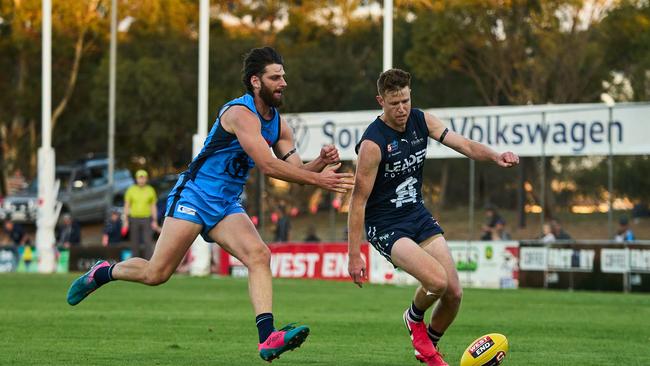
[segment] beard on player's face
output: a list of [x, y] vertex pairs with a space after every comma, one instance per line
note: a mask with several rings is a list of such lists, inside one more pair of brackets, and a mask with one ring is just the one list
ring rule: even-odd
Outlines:
[[283, 100], [282, 101], [283, 93], [283, 88], [280, 88], [273, 90], [269, 87], [263, 82], [261, 82], [261, 88], [259, 94], [264, 103], [272, 107], [278, 107], [282, 106]]

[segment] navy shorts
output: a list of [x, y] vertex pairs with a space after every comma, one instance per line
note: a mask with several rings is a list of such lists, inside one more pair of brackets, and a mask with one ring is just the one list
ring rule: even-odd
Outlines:
[[394, 243], [401, 238], [410, 238], [418, 244], [435, 235], [444, 234], [443, 230], [436, 219], [423, 207], [406, 217], [398, 220], [391, 219], [381, 220], [384, 225], [375, 225], [376, 220], [373, 222], [366, 222], [366, 231], [369, 243], [383, 256], [392, 264], [394, 265], [391, 257], [391, 253]]
[[245, 209], [242, 206], [238, 197], [232, 197], [229, 199], [224, 199], [207, 194], [201, 187], [197, 185], [191, 180], [185, 178], [183, 174], [168, 196], [167, 203], [166, 216], [185, 220], [196, 223], [203, 226], [201, 236], [208, 242], [215, 242], [208, 235], [211, 230], [224, 218], [229, 215], [239, 213], [245, 213]]

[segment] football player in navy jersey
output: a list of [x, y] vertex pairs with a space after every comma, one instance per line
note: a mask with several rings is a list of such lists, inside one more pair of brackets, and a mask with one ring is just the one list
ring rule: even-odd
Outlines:
[[[429, 365], [447, 365], [438, 351], [437, 343], [453, 321], [460, 306], [462, 291], [453, 260], [439, 224], [424, 206], [421, 193], [423, 169], [428, 141], [430, 137], [472, 159], [480, 161], [490, 161], [502, 167], [508, 168], [518, 164], [520, 158], [512, 152], [498, 153], [483, 144], [468, 139], [451, 131], [436, 117], [420, 110], [411, 108], [410, 73], [397, 69], [390, 69], [380, 74], [377, 84], [378, 94], [376, 98], [383, 110], [383, 114], [370, 124], [356, 147], [358, 158], [355, 180], [348, 217], [349, 273], [355, 283], [361, 287], [365, 275], [366, 265], [360, 254], [360, 247], [364, 239], [364, 231], [370, 244], [391, 263], [415, 277], [420, 283], [410, 306], [403, 314], [404, 323], [411, 337], [417, 359]], [[424, 322], [424, 312], [438, 301], [428, 326]]]
[[224, 249], [242, 262], [248, 269], [249, 293], [255, 314], [259, 337], [258, 349], [261, 358], [269, 362], [287, 351], [300, 346], [310, 332], [307, 326], [290, 325], [275, 330], [272, 312], [272, 277], [270, 267], [270, 250], [262, 240], [239, 200], [251, 168], [257, 165], [263, 174], [286, 181], [314, 185], [336, 192], [345, 192], [352, 188], [352, 173], [335, 173], [341, 163], [327, 167], [340, 161], [337, 149], [330, 145], [323, 147], [318, 158], [305, 165], [296, 152], [291, 128], [276, 109], [281, 105], [286, 82], [282, 57], [271, 47], [253, 49], [245, 58], [242, 73], [246, 94], [227, 103], [222, 107], [200, 153], [195, 157], [168, 196], [166, 217], [151, 260], [134, 258], [112, 265], [107, 261], [99, 261], [86, 273], [73, 282], [68, 292], [67, 300], [70, 305], [76, 305], [99, 287], [113, 280], [132, 281], [154, 286], [167, 282], [198, 235], [202, 235], [208, 242], [216, 242]]

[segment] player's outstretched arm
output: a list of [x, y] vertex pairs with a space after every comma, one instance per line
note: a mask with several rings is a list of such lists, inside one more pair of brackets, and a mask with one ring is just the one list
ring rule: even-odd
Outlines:
[[519, 157], [512, 152], [498, 153], [486, 145], [480, 143], [466, 138], [465, 137], [447, 129], [445, 125], [437, 118], [429, 113], [425, 113], [425, 118], [429, 132], [429, 136], [437, 141], [441, 141], [445, 145], [474, 160], [481, 161], [491, 161], [502, 167], [511, 167], [516, 166], [519, 162]]
[[326, 145], [322, 147], [319, 156], [309, 163], [303, 163], [296, 149], [292, 130], [284, 118], [281, 118], [281, 133], [279, 139], [274, 147], [274, 152], [277, 158], [284, 160], [291, 164], [300, 168], [314, 172], [321, 172], [326, 166], [338, 163], [340, 160], [338, 151], [334, 145]]
[[235, 134], [240, 144], [244, 150], [254, 161], [263, 174], [290, 182], [315, 185], [328, 190], [345, 193], [353, 187], [353, 173], [336, 173], [334, 169], [327, 169], [319, 173], [301, 169], [285, 161], [275, 158], [271, 152], [267, 143], [262, 136], [259, 122], [256, 116], [249, 110], [241, 106], [233, 106], [221, 116], [222, 127], [228, 132]]
[[348, 215], [348, 239], [349, 273], [353, 281], [360, 287], [366, 275], [366, 266], [365, 262], [361, 256], [360, 248], [364, 238], [364, 233], [365, 209], [368, 198], [373, 188], [378, 169], [381, 159], [381, 152], [379, 146], [372, 141], [366, 140], [361, 143], [357, 165], [355, 179], [355, 185], [352, 193]]

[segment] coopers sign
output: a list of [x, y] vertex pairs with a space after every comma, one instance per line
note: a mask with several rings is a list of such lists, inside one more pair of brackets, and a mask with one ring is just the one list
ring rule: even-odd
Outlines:
[[[502, 107], [477, 107], [425, 110], [442, 119], [449, 129], [468, 138], [487, 144], [500, 151], [512, 150], [523, 156], [540, 156], [543, 150], [546, 155], [572, 156], [595, 155], [608, 155], [611, 137], [613, 154], [622, 155], [650, 154], [650, 146], [647, 142], [650, 134], [645, 126], [650, 120], [650, 104], [640, 103], [626, 103], [613, 106], [611, 120], [608, 108], [602, 104], [580, 104]], [[356, 159], [354, 148], [368, 126], [382, 111], [357, 111], [351, 112], [310, 113], [285, 115], [296, 136], [296, 143], [303, 159], [308, 160], [317, 157], [321, 146], [325, 144], [336, 144], [343, 160]], [[440, 158], [461, 157], [458, 153], [431, 140], [425, 157], [430, 158]]]

